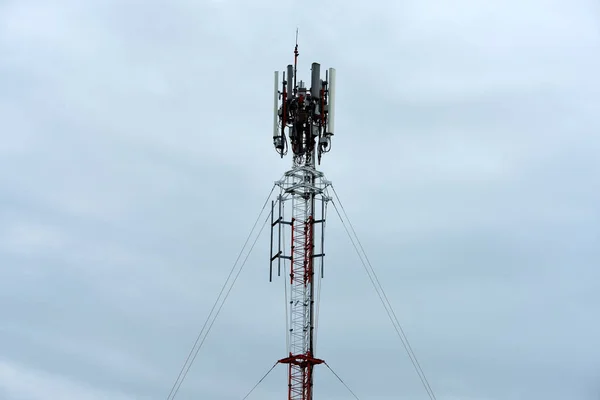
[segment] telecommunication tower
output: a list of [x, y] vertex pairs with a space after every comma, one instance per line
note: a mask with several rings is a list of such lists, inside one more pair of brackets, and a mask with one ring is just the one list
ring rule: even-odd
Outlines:
[[281, 189], [276, 201], [272, 201], [271, 228], [270, 279], [272, 280], [274, 265], [280, 277], [283, 265], [284, 276], [288, 274], [290, 285], [286, 284], [287, 355], [278, 362], [288, 365], [288, 400], [313, 400], [313, 367], [325, 361], [316, 357], [315, 348], [318, 307], [315, 311], [317, 278], [323, 278], [325, 218], [329, 199], [325, 190], [330, 184], [316, 167], [320, 163], [322, 155], [330, 151], [332, 137], [334, 133], [335, 69], [329, 68], [325, 73], [325, 79], [321, 78], [320, 64], [312, 62], [310, 88], [297, 79], [298, 43], [296, 43], [293, 65], [289, 65], [282, 75], [283, 79], [279, 81], [279, 71], [275, 71], [273, 137], [274, 148], [283, 158], [291, 148], [292, 167], [276, 185]]

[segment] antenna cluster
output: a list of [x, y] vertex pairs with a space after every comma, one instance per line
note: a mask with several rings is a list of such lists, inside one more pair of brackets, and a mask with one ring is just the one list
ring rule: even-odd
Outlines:
[[283, 80], [279, 82], [279, 71], [275, 71], [274, 82], [274, 102], [273, 143], [276, 150], [282, 157], [287, 154], [289, 148], [291, 147], [294, 159], [294, 165], [314, 165], [315, 155], [319, 164], [322, 154], [331, 151], [331, 138], [334, 133], [335, 77], [335, 68], [329, 68], [325, 73], [325, 80], [321, 80], [320, 63], [312, 63], [311, 74], [311, 86], [308, 90], [303, 81], [297, 82], [297, 67], [298, 47], [296, 43], [294, 65], [287, 65], [287, 74], [283, 72]]

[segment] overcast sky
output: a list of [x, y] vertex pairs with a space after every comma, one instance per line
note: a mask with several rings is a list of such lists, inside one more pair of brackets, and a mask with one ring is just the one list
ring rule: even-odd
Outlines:
[[[300, 75], [309, 81], [311, 61], [337, 68], [337, 133], [321, 167], [339, 194], [439, 400], [600, 399], [600, 78], [600, 5], [596, 0], [310, 1], [145, 0], [0, 0], [0, 398], [7, 400], [164, 400], [274, 181], [292, 164], [273, 152], [271, 136], [273, 71], [291, 63], [296, 25], [300, 30]], [[334, 212], [329, 214], [326, 276], [323, 285], [318, 352], [361, 399], [424, 399], [428, 398]], [[264, 232], [179, 393], [178, 399], [240, 400], [285, 351], [283, 281], [268, 282], [268, 235]], [[350, 394], [325, 367], [316, 367], [315, 398], [350, 399]], [[287, 386], [285, 367], [279, 366], [248, 399], [285, 399]]]

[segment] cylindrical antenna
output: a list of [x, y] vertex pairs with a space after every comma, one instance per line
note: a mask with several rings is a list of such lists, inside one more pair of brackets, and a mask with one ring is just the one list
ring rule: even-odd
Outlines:
[[280, 136], [278, 124], [279, 120], [278, 109], [279, 91], [278, 93], [279, 77], [279, 71], [274, 71], [274, 99], [273, 122], [273, 137], [275, 138]]
[[[294, 73], [294, 66], [292, 65], [288, 65], [287, 68], [287, 100], [291, 99], [294, 93], [295, 85], [295, 81], [296, 77]], [[293, 84], [291, 83], [294, 82]]]
[[327, 127], [326, 134], [330, 135], [334, 135], [335, 121], [335, 76], [336, 70], [333, 68], [329, 68], [328, 77], [328, 112]]
[[[281, 137], [283, 141], [285, 134], [285, 128], [287, 124], [287, 112], [288, 114], [287, 105], [287, 99], [289, 95], [287, 93], [287, 88], [289, 85], [286, 79], [286, 74], [283, 70], [283, 81], [282, 86], [283, 90], [282, 97], [282, 102], [281, 125]], [[283, 151], [281, 154], [283, 158]]]
[[312, 66], [311, 71], [312, 69], [311, 78], [311, 96], [312, 96], [317, 99], [319, 98], [321, 86], [320, 81], [321, 83], [320, 76], [320, 64], [318, 63], [312, 63]]

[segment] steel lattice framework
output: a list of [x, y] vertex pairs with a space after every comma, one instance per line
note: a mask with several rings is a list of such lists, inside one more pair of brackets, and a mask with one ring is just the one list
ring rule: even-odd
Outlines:
[[[278, 218], [272, 220], [272, 250], [274, 242], [279, 243], [276, 254], [271, 257], [271, 262], [278, 260], [278, 274], [281, 274], [282, 266], [285, 273], [289, 273], [288, 310], [288, 356], [278, 361], [289, 365], [288, 399], [293, 400], [312, 400], [313, 374], [313, 366], [324, 362], [315, 356], [315, 333], [316, 321], [315, 305], [316, 273], [323, 275], [324, 257], [324, 233], [327, 202], [331, 199], [323, 193], [330, 183], [325, 179], [322, 173], [310, 166], [297, 166], [276, 183], [281, 188], [277, 202], [272, 203], [273, 215], [277, 204], [279, 212]], [[291, 203], [291, 212], [287, 215], [285, 205]], [[273, 241], [276, 232], [278, 237]], [[289, 236], [284, 233], [289, 232]]]
[[[288, 355], [278, 362], [288, 364], [289, 373], [288, 386], [288, 400], [312, 400], [313, 386], [313, 366], [325, 362], [315, 356], [315, 344], [317, 320], [315, 310], [315, 259], [320, 267], [320, 277], [323, 276], [325, 218], [328, 200], [325, 191], [330, 184], [316, 168], [322, 155], [330, 151], [334, 127], [334, 103], [335, 69], [331, 68], [325, 73], [325, 80], [321, 79], [319, 63], [311, 63], [311, 89], [306, 88], [302, 81], [297, 82], [297, 67], [298, 47], [296, 43], [294, 65], [288, 65], [283, 75], [283, 82], [279, 82], [279, 72], [275, 72], [273, 142], [276, 150], [283, 158], [291, 148], [293, 155], [292, 167], [277, 184], [281, 190], [277, 200], [272, 202], [271, 227], [270, 279], [272, 279], [274, 262], [276, 262], [278, 275], [289, 273], [289, 291], [286, 290], [288, 335], [287, 339]], [[286, 205], [291, 203], [291, 212], [287, 216]], [[275, 206], [279, 216], [275, 219]]]

